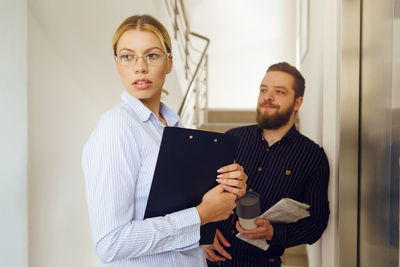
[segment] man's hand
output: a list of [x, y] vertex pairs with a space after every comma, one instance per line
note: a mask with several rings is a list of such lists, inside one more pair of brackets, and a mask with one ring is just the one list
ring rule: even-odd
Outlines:
[[232, 193], [228, 192], [224, 192], [224, 186], [220, 184], [210, 190], [203, 196], [202, 201], [196, 208], [198, 212], [201, 221], [201, 225], [211, 222], [215, 222], [227, 219], [232, 212], [236, 205], [236, 195]]
[[252, 230], [246, 230], [241, 227], [239, 221], [236, 223], [236, 227], [239, 232], [240, 233], [245, 237], [251, 239], [260, 239], [271, 240], [273, 236], [274, 230], [273, 226], [271, 225], [269, 221], [265, 219], [261, 219], [257, 218], [256, 221], [255, 221], [258, 227]]
[[239, 198], [243, 196], [246, 192], [247, 185], [246, 182], [248, 178], [244, 171], [243, 167], [238, 164], [234, 163], [223, 167], [218, 170], [219, 175], [217, 176], [217, 180], [220, 184], [224, 185], [224, 189], [229, 192], [234, 193]]
[[[232, 259], [231, 255], [225, 251], [224, 247], [230, 247], [230, 245], [221, 232], [217, 229], [215, 234], [214, 243], [210, 245], [203, 245], [204, 250], [206, 255], [206, 258], [210, 261], [215, 262], [220, 261], [224, 261], [227, 259]], [[218, 255], [214, 252], [217, 251], [221, 256]]]

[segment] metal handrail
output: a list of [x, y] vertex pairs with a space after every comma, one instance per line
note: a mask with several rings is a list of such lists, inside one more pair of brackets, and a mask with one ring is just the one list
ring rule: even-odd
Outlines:
[[206, 54], [209, 44], [210, 40], [208, 38], [196, 33], [190, 32], [190, 34], [202, 39], [206, 41], [206, 43], [205, 48], [204, 48], [200, 59], [196, 67], [196, 69], [194, 73], [187, 89], [181, 105], [178, 112], [178, 115], [181, 115], [183, 108], [185, 105], [187, 101], [188, 97], [189, 94], [192, 89], [192, 85], [196, 77], [201, 65], [204, 58]]
[[[190, 31], [189, 25], [184, 6], [183, 0], [165, 0], [167, 7], [168, 13], [171, 18], [172, 25], [174, 30], [174, 36], [178, 43], [179, 44], [177, 49], [183, 61], [186, 80], [190, 81], [187, 88], [180, 106], [178, 112], [182, 120], [186, 118], [196, 126], [207, 120], [207, 115], [205, 111], [207, 110], [207, 67], [208, 63], [207, 56], [207, 51], [210, 40], [206, 37]], [[202, 40], [205, 45], [202, 49], [193, 47], [191, 40], [188, 36], [193, 36]], [[201, 88], [198, 88], [199, 84], [205, 89], [205, 93], [200, 95]], [[187, 113], [189, 107], [194, 107], [194, 113]], [[199, 98], [205, 98], [205, 101], [199, 101]], [[197, 54], [194, 58], [192, 52]], [[205, 73], [205, 78], [202, 78], [203, 73]], [[205, 103], [205, 107], [203, 107], [201, 103]]]

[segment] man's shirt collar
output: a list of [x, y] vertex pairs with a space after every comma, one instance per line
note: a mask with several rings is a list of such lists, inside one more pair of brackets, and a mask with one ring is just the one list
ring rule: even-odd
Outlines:
[[[278, 142], [286, 141], [290, 142], [294, 139], [298, 132], [294, 123], [293, 125], [289, 130]], [[265, 140], [262, 133], [263, 129], [258, 126], [257, 127], [257, 135], [260, 136], [261, 140]]]

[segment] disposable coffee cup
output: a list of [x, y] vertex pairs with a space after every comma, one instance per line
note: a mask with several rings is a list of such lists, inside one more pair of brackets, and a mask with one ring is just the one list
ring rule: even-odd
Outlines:
[[255, 222], [256, 218], [261, 214], [259, 201], [260, 197], [259, 196], [256, 192], [252, 191], [248, 191], [245, 195], [240, 198], [236, 200], [236, 213], [239, 218], [239, 222], [242, 228], [247, 230], [251, 230], [257, 228], [257, 226]]

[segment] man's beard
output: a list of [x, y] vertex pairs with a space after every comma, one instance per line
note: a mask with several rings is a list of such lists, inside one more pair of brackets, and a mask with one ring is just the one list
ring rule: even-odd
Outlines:
[[265, 104], [272, 104], [270, 103], [262, 103], [261, 105], [258, 105], [257, 110], [257, 122], [258, 126], [262, 129], [278, 129], [287, 124], [288, 123], [293, 112], [294, 107], [295, 103], [294, 103], [285, 110], [280, 111], [282, 112], [276, 111], [274, 114], [268, 115], [263, 116], [260, 106], [264, 105]]

